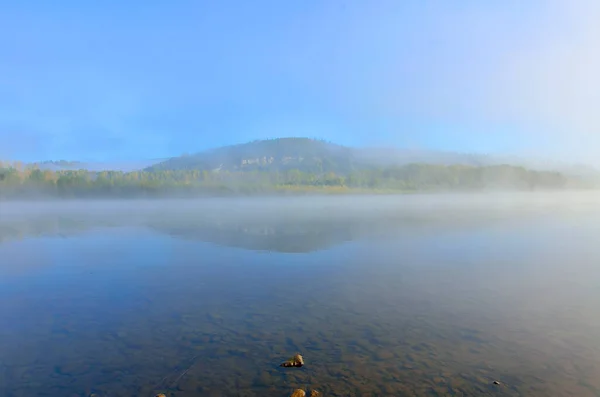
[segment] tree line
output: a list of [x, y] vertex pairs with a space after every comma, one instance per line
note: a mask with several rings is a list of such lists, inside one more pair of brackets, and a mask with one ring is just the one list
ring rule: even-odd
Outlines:
[[520, 190], [563, 189], [571, 187], [584, 187], [582, 182], [557, 172], [536, 171], [510, 165], [478, 166], [418, 164], [381, 168], [373, 168], [356, 170], [343, 174], [332, 172], [321, 173], [307, 172], [297, 169], [274, 171], [255, 170], [251, 171], [168, 170], [123, 172], [115, 171], [92, 172], [87, 170], [67, 171], [57, 171], [43, 170], [36, 167], [26, 167], [19, 163], [5, 164], [0, 163], [0, 198], [21, 197], [29, 195], [64, 197], [102, 197], [111, 196], [120, 197], [192, 195], [249, 194], [284, 191], [301, 192], [319, 191], [378, 190], [401, 191], [456, 191], [490, 189], [516, 189]]

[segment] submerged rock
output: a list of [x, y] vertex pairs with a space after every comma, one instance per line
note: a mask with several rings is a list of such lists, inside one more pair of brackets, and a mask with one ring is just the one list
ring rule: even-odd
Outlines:
[[301, 389], [296, 389], [292, 394], [290, 397], [305, 397], [306, 395], [305, 391]]
[[283, 367], [302, 367], [304, 364], [303, 357], [299, 354], [297, 354], [290, 359], [284, 362], [279, 366]]

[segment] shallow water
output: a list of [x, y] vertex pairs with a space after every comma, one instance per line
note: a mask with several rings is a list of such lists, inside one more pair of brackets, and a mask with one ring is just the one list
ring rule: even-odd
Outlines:
[[[416, 196], [387, 198], [254, 200], [84, 203], [2, 204], [0, 214], [0, 395], [8, 397], [57, 396], [151, 396], [160, 391], [172, 396], [286, 396], [295, 388], [314, 388], [329, 396], [471, 395], [544, 396], [600, 396], [600, 201], [595, 195], [565, 196], [520, 195], [464, 197]], [[284, 370], [277, 365], [298, 351], [304, 355], [306, 367]]]

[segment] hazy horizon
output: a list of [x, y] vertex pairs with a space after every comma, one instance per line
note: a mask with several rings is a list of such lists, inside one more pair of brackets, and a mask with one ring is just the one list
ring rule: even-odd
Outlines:
[[[450, 154], [483, 156], [498, 159], [507, 159], [516, 161], [535, 162], [568, 165], [579, 165], [593, 167], [598, 167], [591, 163], [575, 159], [571, 161], [566, 161], [542, 155], [528, 155], [524, 154], [520, 155], [516, 152], [478, 152], [455, 150], [422, 148], [388, 145], [389, 146], [375, 145], [344, 145], [334, 141], [327, 140], [323, 138], [304, 136], [278, 136], [263, 139], [263, 140], [276, 139], [309, 139], [319, 141], [325, 141], [329, 143], [351, 149], [362, 150], [362, 149], [375, 151], [379, 150], [388, 154], [392, 153], [401, 155], [408, 153], [439, 154]], [[19, 158], [1, 158], [0, 161], [20, 161], [27, 164], [54, 163], [64, 161], [76, 163], [103, 164], [129, 164], [138, 163], [151, 164], [164, 161], [176, 157], [206, 153], [212, 150], [241, 145], [250, 144], [257, 140], [253, 139], [249, 140], [208, 147], [198, 150], [191, 148], [187, 151], [174, 156], [166, 156], [151, 158], [137, 157], [113, 159], [87, 160], [80, 158], [43, 158], [26, 161]]]
[[[414, 163], [437, 163], [441, 160], [443, 164], [461, 164], [466, 160], [466, 156], [474, 156], [485, 160], [487, 165], [507, 164], [517, 166], [522, 166], [536, 170], [545, 170], [563, 172], [598, 172], [600, 168], [592, 163], [581, 161], [563, 161], [549, 157], [539, 156], [528, 156], [511, 153], [493, 153], [471, 152], [429, 149], [419, 149], [391, 146], [376, 146], [372, 145], [358, 146], [340, 145], [336, 142], [322, 140], [332, 144], [354, 150], [359, 157], [374, 164], [387, 165], [392, 165]], [[86, 161], [81, 159], [71, 158], [67, 159], [63, 158], [40, 159], [29, 161], [18, 159], [0, 158], [1, 162], [11, 163], [20, 162], [26, 165], [34, 165], [41, 166], [41, 169], [55, 171], [77, 169], [81, 167], [89, 171], [95, 172], [111, 170], [126, 172], [142, 170], [153, 165], [178, 157], [208, 153], [213, 150], [241, 145], [250, 144], [257, 140], [252, 140], [228, 145], [211, 147], [198, 151], [191, 149], [177, 156], [147, 159], [148, 158], [136, 158], [95, 161]], [[323, 140], [318, 138], [304, 137], [276, 137], [266, 139], [302, 139]], [[442, 156], [456, 156], [449, 160], [442, 160]], [[405, 155], [418, 156], [407, 161]], [[59, 164], [62, 160], [72, 164]], [[435, 155], [441, 156], [436, 160]]]

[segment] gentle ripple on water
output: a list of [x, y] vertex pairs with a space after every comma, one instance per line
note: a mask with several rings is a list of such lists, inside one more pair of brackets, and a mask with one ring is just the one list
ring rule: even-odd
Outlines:
[[[544, 214], [528, 219], [503, 213], [502, 222], [492, 216], [475, 220], [450, 216], [451, 222], [442, 224], [417, 217], [376, 222], [362, 218], [321, 222], [294, 219], [248, 220], [237, 224], [230, 219], [191, 220], [165, 214], [160, 222], [154, 217], [112, 220], [110, 225], [78, 215], [0, 222], [3, 242], [0, 246], [0, 395], [8, 397], [57, 396], [152, 396], [160, 390], [172, 396], [287, 396], [294, 388], [319, 389], [326, 396], [444, 396], [448, 395], [569, 396], [599, 396], [600, 390], [600, 249], [597, 238], [599, 214], [588, 209], [586, 213]], [[277, 365], [295, 352], [302, 352], [307, 364], [299, 369], [283, 369]]]

